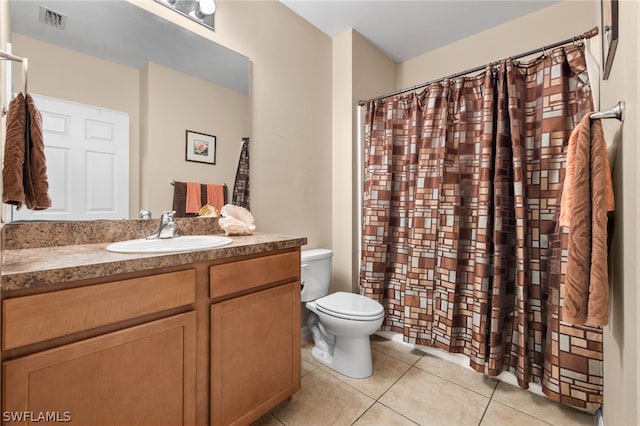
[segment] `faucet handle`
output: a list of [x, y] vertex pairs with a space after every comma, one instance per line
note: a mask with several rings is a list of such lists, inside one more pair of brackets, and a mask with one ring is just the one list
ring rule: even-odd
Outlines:
[[161, 223], [166, 223], [173, 222], [176, 211], [174, 210], [170, 210], [172, 211], [163, 211], [161, 214]]

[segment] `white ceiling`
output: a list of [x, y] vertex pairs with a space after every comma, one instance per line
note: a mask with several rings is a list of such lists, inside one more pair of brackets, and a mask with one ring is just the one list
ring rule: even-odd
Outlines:
[[279, 0], [289, 8], [331, 37], [342, 33], [352, 27], [395, 62], [400, 62], [427, 52], [556, 3], [557, 0], [414, 0]]

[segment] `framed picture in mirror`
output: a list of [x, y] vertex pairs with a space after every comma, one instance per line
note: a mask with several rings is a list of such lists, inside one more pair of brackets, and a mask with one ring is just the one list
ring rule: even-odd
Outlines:
[[618, 0], [601, 0], [602, 31], [603, 51], [603, 78], [604, 80], [608, 79], [611, 69], [618, 41], [619, 34], [618, 21]]
[[216, 136], [193, 131], [186, 130], [186, 161], [200, 162], [215, 165], [216, 163]]

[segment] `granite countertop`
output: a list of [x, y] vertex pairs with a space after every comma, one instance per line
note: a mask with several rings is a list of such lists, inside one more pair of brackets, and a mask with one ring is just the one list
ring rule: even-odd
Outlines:
[[15, 291], [38, 287], [47, 287], [68, 282], [160, 268], [266, 252], [298, 247], [307, 243], [306, 238], [299, 238], [276, 234], [258, 233], [251, 236], [231, 236], [233, 241], [231, 245], [213, 249], [189, 252], [154, 254], [128, 254], [108, 252], [105, 247], [110, 243], [68, 245], [40, 248], [25, 248], [5, 250], [2, 267], [1, 290], [6, 296]]

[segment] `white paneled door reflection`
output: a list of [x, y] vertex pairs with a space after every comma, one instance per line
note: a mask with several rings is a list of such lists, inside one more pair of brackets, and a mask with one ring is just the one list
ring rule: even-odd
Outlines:
[[13, 220], [73, 220], [120, 219], [129, 217], [129, 118], [127, 113], [32, 94], [38, 108], [42, 112], [47, 171], [52, 207], [42, 211], [31, 211], [24, 208], [17, 210], [13, 207]]

